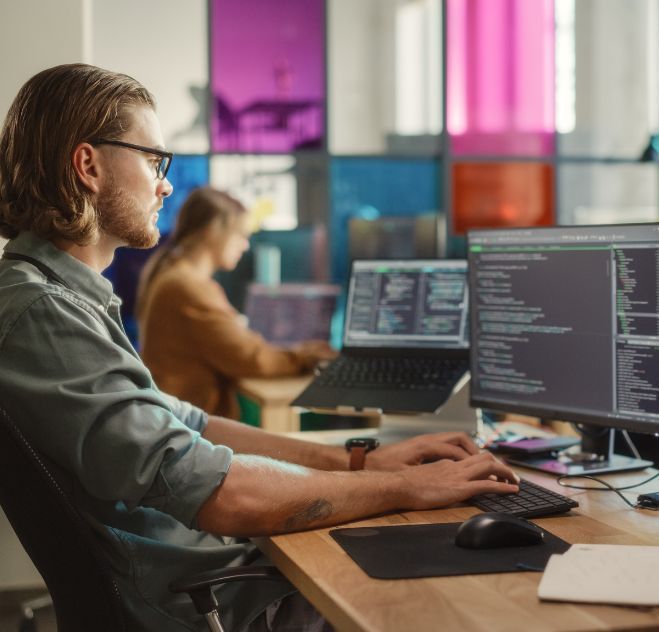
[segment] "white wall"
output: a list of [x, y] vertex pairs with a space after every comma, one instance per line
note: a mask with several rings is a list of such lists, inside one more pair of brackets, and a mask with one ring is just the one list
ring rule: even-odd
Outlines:
[[[90, 0], [0, 0], [0, 119], [3, 123], [7, 112], [18, 91], [25, 81], [42, 69], [62, 63], [89, 62]], [[4, 514], [0, 510], [0, 589], [29, 587], [43, 584], [39, 575], [19, 543]], [[6, 240], [0, 239], [0, 251]]]
[[[90, 0], [0, 0], [0, 119], [3, 123], [7, 112], [20, 87], [32, 76], [45, 68], [63, 63], [90, 62]], [[0, 253], [7, 240], [0, 238]]]
[[[205, 108], [208, 79], [208, 49], [207, 0], [93, 0], [91, 39], [91, 53], [92, 63], [101, 67], [130, 75], [145, 85], [155, 95], [159, 118], [167, 147], [175, 152], [204, 153], [209, 147], [205, 110], [200, 111], [198, 99], [202, 99], [201, 105]], [[200, 114], [203, 124], [193, 124]], [[197, 100], [192, 96], [191, 88], [198, 94]]]
[[17, 92], [26, 80], [42, 69], [62, 63], [83, 62], [89, 61], [88, 28], [85, 24], [89, 19], [90, 0], [0, 0], [0, 120], [4, 121], [7, 111]]

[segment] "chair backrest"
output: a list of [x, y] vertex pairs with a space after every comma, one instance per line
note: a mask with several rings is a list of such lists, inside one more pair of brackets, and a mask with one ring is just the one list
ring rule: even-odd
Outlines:
[[58, 628], [62, 632], [94, 631], [99, 632], [114, 632], [126, 630], [120, 592], [111, 574], [109, 565], [88, 524], [52, 474], [52, 465], [34, 449], [4, 409], [0, 406], [0, 503], [22, 544], [45, 581], [54, 603]]

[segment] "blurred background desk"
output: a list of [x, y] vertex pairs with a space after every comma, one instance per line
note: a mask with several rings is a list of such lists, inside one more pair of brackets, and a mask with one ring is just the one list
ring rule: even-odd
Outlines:
[[262, 429], [274, 432], [291, 432], [300, 430], [300, 410], [290, 406], [290, 402], [295, 399], [310, 382], [313, 377], [312, 373], [307, 375], [277, 378], [242, 378], [237, 383], [237, 392], [259, 407], [259, 424]]
[[[328, 534], [329, 528], [254, 540], [258, 545], [283, 572], [335, 627], [338, 632], [398, 632], [402, 630], [459, 632], [468, 631], [528, 632], [615, 630], [659, 630], [659, 608], [643, 609], [586, 604], [541, 602], [536, 595], [541, 573], [529, 572], [397, 580], [378, 580], [369, 578], [347, 555]], [[544, 474], [518, 469], [524, 477], [576, 498], [581, 505], [568, 516], [535, 519], [541, 526], [570, 542], [659, 545], [659, 516], [658, 512], [631, 510], [614, 493], [575, 490], [559, 487], [554, 478]], [[460, 522], [479, 511], [470, 506], [457, 506], [448, 509], [390, 515], [353, 523], [349, 526]], [[608, 476], [607, 480], [618, 486], [650, 477], [645, 471]], [[657, 489], [655, 481], [646, 487], [630, 490], [627, 497], [632, 501], [639, 492]]]

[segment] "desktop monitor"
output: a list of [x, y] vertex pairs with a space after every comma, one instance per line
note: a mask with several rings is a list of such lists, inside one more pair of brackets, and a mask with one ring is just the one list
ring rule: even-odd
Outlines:
[[614, 429], [659, 434], [659, 224], [643, 225], [577, 226], [469, 231], [468, 238], [469, 279], [471, 310], [471, 404], [475, 407], [518, 413], [582, 424], [582, 454], [554, 459], [539, 459], [521, 463], [558, 474], [578, 474], [637, 469], [652, 465], [648, 462], [613, 454]]
[[412, 216], [387, 216], [374, 219], [350, 218], [348, 227], [349, 253], [350, 260], [363, 259], [428, 259], [446, 256], [446, 237], [445, 216], [435, 211]]

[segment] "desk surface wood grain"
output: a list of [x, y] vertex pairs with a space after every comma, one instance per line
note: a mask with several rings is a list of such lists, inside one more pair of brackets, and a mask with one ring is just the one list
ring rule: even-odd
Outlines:
[[[467, 631], [536, 632], [610, 630], [659, 630], [659, 608], [648, 609], [599, 605], [541, 602], [536, 595], [541, 573], [531, 572], [401, 580], [377, 580], [369, 578], [347, 555], [329, 535], [329, 528], [312, 531], [258, 539], [256, 543], [340, 632]], [[659, 512], [630, 509], [614, 492], [572, 490], [560, 487], [553, 478], [527, 470], [518, 469], [522, 476], [575, 498], [581, 504], [570, 515], [533, 519], [544, 528], [571, 543], [646, 544], [659, 546]], [[467, 505], [440, 510], [397, 514], [356, 522], [352, 526], [460, 522], [479, 511]], [[608, 481], [620, 486], [648, 478], [647, 471], [606, 477]], [[631, 501], [642, 491], [655, 491], [659, 486], [658, 479], [648, 485], [626, 493]]]

